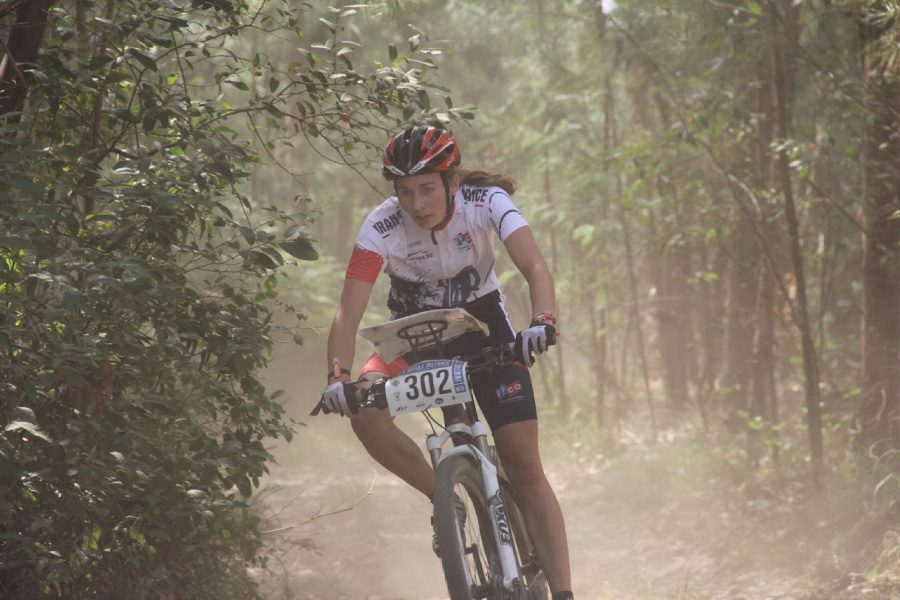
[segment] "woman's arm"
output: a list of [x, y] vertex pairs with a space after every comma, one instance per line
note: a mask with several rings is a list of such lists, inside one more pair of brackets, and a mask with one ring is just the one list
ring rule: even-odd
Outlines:
[[[352, 371], [356, 338], [358, 327], [367, 306], [374, 284], [349, 277], [345, 278], [340, 300], [329, 334], [326, 359], [331, 370], [335, 358], [341, 367]], [[352, 377], [345, 375], [339, 379], [345, 381], [350, 381]], [[327, 382], [331, 383], [336, 380], [330, 377]]]
[[504, 242], [506, 248], [515, 265], [525, 278], [529, 286], [532, 309], [532, 315], [537, 315], [546, 311], [555, 314], [556, 308], [554, 285], [553, 278], [546, 263], [537, 246], [530, 227], [525, 226], [516, 230], [508, 236]]

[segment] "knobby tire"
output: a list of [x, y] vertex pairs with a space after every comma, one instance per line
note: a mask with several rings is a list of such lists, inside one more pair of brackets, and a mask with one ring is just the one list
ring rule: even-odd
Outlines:
[[[472, 458], [466, 455], [455, 455], [447, 458], [439, 463], [435, 478], [434, 501], [435, 524], [442, 564], [451, 600], [474, 600], [484, 598], [496, 598], [494, 593], [498, 587], [492, 578], [500, 576], [500, 563], [490, 515], [490, 507], [483, 491], [480, 470]], [[460, 527], [454, 500], [454, 493], [462, 500], [467, 509], [464, 532]]]

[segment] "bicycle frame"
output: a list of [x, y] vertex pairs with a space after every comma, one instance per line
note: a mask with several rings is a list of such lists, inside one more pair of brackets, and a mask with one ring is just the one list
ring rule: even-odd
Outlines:
[[[440, 433], [427, 435], [426, 445], [435, 471], [442, 460], [457, 455], [469, 455], [478, 466], [481, 474], [483, 488], [491, 508], [490, 515], [493, 533], [500, 557], [502, 573], [502, 585], [505, 590], [511, 591], [515, 583], [521, 577], [516, 562], [511, 529], [503, 502], [500, 496], [500, 487], [498, 470], [491, 458], [491, 449], [488, 443], [488, 428], [480, 421], [475, 421], [470, 425], [463, 423], [450, 424]], [[474, 440], [475, 444], [465, 444], [444, 450], [446, 444], [455, 434], [466, 434]]]

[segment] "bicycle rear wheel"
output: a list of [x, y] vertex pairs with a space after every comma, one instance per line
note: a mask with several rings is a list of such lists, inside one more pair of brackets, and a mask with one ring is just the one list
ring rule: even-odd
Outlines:
[[[434, 507], [435, 526], [442, 564], [451, 600], [470, 600], [496, 598], [496, 578], [500, 576], [500, 561], [491, 521], [489, 504], [483, 490], [480, 470], [470, 456], [456, 455], [441, 461], [435, 474]], [[457, 498], [465, 508], [465, 518], [462, 524], [457, 508]]]

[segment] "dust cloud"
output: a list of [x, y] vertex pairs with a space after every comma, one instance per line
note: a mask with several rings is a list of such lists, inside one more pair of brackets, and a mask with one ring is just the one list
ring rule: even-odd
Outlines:
[[[307, 416], [321, 391], [326, 366], [323, 356], [324, 333], [309, 335], [302, 349], [286, 343], [275, 352], [267, 374], [269, 387], [284, 389], [289, 416], [302, 423], [293, 441], [273, 448], [277, 460], [254, 502], [265, 506], [265, 529], [278, 531], [265, 536], [269, 561], [266, 569], [257, 571], [265, 597], [273, 599], [430, 600], [447, 598], [438, 558], [431, 552], [430, 503], [373, 462], [355, 439], [346, 420], [332, 416]], [[609, 461], [590, 445], [577, 440], [552, 411], [544, 409], [541, 444], [546, 469], [566, 515], [575, 590], [581, 600], [717, 599], [722, 598], [751, 600], [800, 598], [794, 590], [808, 585], [800, 576], [800, 566], [789, 559], [790, 541], [771, 536], [755, 547], [758, 535], [749, 533], [735, 508], [716, 504], [716, 495], [699, 488], [669, 463], [665, 443], [649, 449], [636, 442], [627, 460]], [[416, 440], [423, 440], [429, 426], [415, 414], [397, 422]]]

